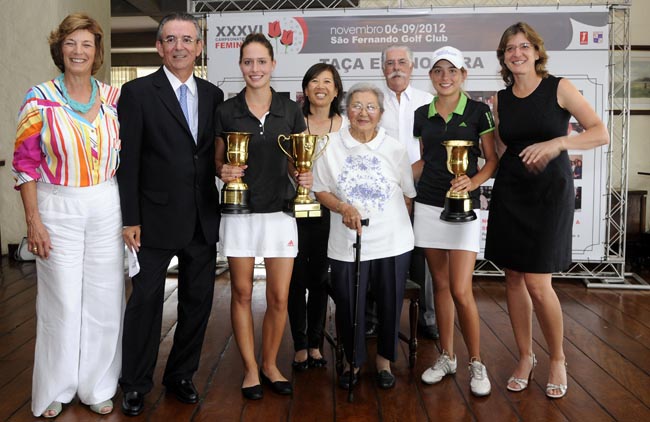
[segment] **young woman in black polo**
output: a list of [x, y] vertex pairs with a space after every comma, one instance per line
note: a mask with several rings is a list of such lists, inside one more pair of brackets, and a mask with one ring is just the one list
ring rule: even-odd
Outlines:
[[[461, 88], [467, 74], [462, 53], [453, 47], [442, 47], [434, 52], [433, 66], [429, 74], [437, 95], [431, 104], [416, 109], [414, 121], [414, 136], [421, 138], [422, 159], [413, 164], [414, 177], [418, 182], [418, 195], [415, 200], [414, 219], [415, 245], [424, 248], [426, 258], [433, 277], [435, 309], [443, 352], [432, 367], [426, 370], [421, 376], [423, 383], [436, 384], [445, 376], [456, 372], [457, 362], [453, 347], [454, 317], [454, 308], [457, 308], [461, 330], [470, 356], [470, 389], [475, 396], [489, 395], [491, 388], [485, 366], [480, 360], [479, 339], [479, 317], [472, 291], [472, 275], [480, 241], [480, 218], [467, 222], [450, 222], [441, 220], [440, 216], [443, 209], [446, 193], [450, 188], [456, 192], [469, 192], [476, 213], [480, 215], [478, 187], [494, 173], [498, 161], [496, 153], [494, 135], [494, 123], [488, 106], [468, 98]], [[456, 178], [447, 170], [447, 151], [441, 143], [448, 140], [471, 140], [475, 143], [469, 150], [469, 164], [466, 174]], [[485, 161], [479, 169], [478, 160], [482, 150]]]
[[[241, 46], [239, 64], [246, 86], [239, 94], [223, 103], [217, 110], [215, 118], [215, 131], [218, 135], [216, 157], [218, 174], [225, 184], [241, 176], [249, 187], [251, 214], [223, 214], [219, 237], [224, 254], [228, 258], [231, 280], [231, 315], [233, 330], [244, 364], [244, 378], [242, 384], [242, 394], [249, 399], [260, 399], [263, 395], [261, 383], [268, 384], [277, 394], [292, 394], [292, 386], [277, 368], [277, 355], [286, 323], [288, 295], [294, 259], [298, 250], [298, 237], [295, 219], [282, 212], [284, 200], [292, 190], [288, 176], [288, 160], [277, 144], [278, 136], [303, 132], [307, 128], [299, 105], [271, 89], [271, 75], [275, 67], [272, 46], [263, 34], [255, 33], [247, 36]], [[255, 257], [264, 257], [266, 272], [266, 299], [267, 305], [262, 328], [262, 360], [259, 368], [255, 357], [253, 322], [251, 308]], [[252, 134], [249, 142], [247, 166], [236, 166], [225, 164], [225, 143], [222, 137], [224, 132], [248, 132]], [[298, 175], [298, 183], [308, 188], [312, 185], [311, 171]]]

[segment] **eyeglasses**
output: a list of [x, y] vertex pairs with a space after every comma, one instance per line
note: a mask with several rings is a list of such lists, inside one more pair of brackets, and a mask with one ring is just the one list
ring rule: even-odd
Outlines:
[[176, 45], [177, 41], [180, 39], [183, 45], [189, 45], [193, 44], [196, 40], [190, 36], [183, 36], [179, 38], [174, 35], [170, 35], [161, 40], [163, 41], [162, 42], [168, 45]]
[[525, 42], [518, 45], [507, 45], [504, 50], [507, 53], [514, 53], [519, 48], [522, 52], [526, 52], [530, 50], [533, 46], [531, 43]]
[[398, 65], [401, 67], [405, 67], [409, 65], [410, 64], [409, 60], [405, 59], [401, 59], [397, 60], [386, 60], [384, 63], [385, 67], [392, 67]]
[[353, 110], [358, 113], [359, 113], [365, 108], [366, 112], [371, 115], [377, 113], [379, 109], [379, 107], [373, 104], [368, 104], [364, 107], [365, 106], [361, 103], [357, 102], [358, 103], [354, 103], [349, 107]]

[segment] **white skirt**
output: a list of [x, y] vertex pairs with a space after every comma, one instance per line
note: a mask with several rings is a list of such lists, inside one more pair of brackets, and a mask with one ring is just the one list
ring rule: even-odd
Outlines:
[[475, 209], [478, 219], [468, 222], [448, 222], [440, 219], [440, 215], [444, 208], [426, 205], [415, 201], [414, 216], [415, 247], [429, 248], [451, 250], [465, 250], [478, 253], [480, 248], [480, 227], [481, 217], [479, 209]]
[[274, 213], [228, 214], [222, 214], [219, 237], [219, 241], [222, 248], [222, 254], [228, 257], [296, 257], [298, 250], [298, 241], [297, 226], [294, 218], [282, 212]]

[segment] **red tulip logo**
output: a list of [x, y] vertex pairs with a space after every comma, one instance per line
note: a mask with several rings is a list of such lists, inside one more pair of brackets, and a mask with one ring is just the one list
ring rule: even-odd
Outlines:
[[268, 37], [275, 40], [275, 50], [277, 51], [278, 46], [277, 43], [277, 38], [280, 37], [282, 32], [279, 19], [268, 23]]
[[268, 27], [268, 36], [271, 38], [275, 38], [280, 37], [281, 33], [280, 21], [272, 21], [274, 22], [269, 22]]
[[293, 37], [294, 31], [292, 30], [283, 30], [281, 40], [280, 39], [281, 44], [285, 46], [285, 53], [287, 52], [287, 48], [293, 44]]

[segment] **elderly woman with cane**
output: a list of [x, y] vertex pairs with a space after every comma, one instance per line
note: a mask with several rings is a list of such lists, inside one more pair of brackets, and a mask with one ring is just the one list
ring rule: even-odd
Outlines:
[[[330, 142], [322, 157], [314, 163], [314, 191], [319, 202], [332, 211], [328, 246], [333, 294], [336, 305], [337, 320], [341, 322], [343, 342], [347, 361], [354, 362], [353, 368], [348, 364], [338, 383], [341, 388], [348, 389], [359, 381], [359, 369], [366, 359], [365, 341], [354, 342], [355, 339], [364, 339], [366, 291], [369, 282], [377, 296], [379, 324], [376, 362], [378, 387], [386, 389], [392, 388], [396, 382], [389, 365], [397, 356], [398, 327], [407, 272], [414, 241], [409, 215], [411, 200], [416, 194], [409, 159], [405, 147], [378, 126], [383, 110], [383, 92], [372, 84], [360, 83], [351, 87], [346, 97], [346, 107], [350, 125], [330, 135]], [[364, 243], [359, 256], [358, 290], [355, 286], [357, 280], [354, 249], [355, 236], [363, 234]], [[368, 227], [362, 227], [362, 219], [370, 219]]]

